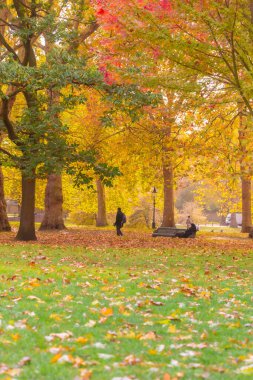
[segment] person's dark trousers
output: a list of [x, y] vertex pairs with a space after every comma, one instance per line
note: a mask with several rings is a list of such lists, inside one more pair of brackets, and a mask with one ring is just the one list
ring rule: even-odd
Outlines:
[[183, 232], [178, 232], [180, 233], [176, 233], [175, 237], [184, 238], [185, 237], [185, 233]]
[[117, 234], [117, 236], [123, 236], [123, 234], [121, 230], [121, 226], [116, 226]]

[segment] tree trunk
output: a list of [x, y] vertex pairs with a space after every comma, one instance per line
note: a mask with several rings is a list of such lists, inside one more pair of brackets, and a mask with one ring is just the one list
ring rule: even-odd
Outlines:
[[63, 205], [62, 182], [62, 176], [55, 174], [50, 174], [47, 180], [47, 184], [45, 194], [45, 214], [39, 230], [62, 230], [66, 228], [64, 224], [63, 215]]
[[242, 189], [242, 232], [250, 232], [252, 227], [251, 203], [251, 179], [242, 177], [241, 179]]
[[35, 208], [35, 190], [36, 178], [27, 178], [22, 172], [22, 197], [21, 208], [20, 223], [18, 232], [15, 240], [26, 241], [33, 240], [37, 240], [35, 232], [35, 220], [34, 216]]
[[238, 228], [237, 218], [236, 217], [236, 213], [231, 213], [231, 216], [230, 227], [234, 228]]
[[6, 203], [4, 195], [4, 180], [2, 170], [0, 165], [0, 231], [10, 231], [11, 229], [8, 219], [6, 209]]
[[220, 226], [226, 226], [226, 217], [223, 215], [221, 215], [220, 222]]
[[238, 105], [240, 122], [239, 127], [239, 131], [238, 135], [241, 158], [240, 156], [241, 179], [242, 199], [242, 232], [250, 232], [251, 230], [252, 219], [251, 212], [251, 183], [252, 171], [249, 159], [251, 156], [251, 152], [249, 142], [253, 141], [252, 140], [252, 129], [248, 127], [252, 124], [252, 119], [250, 115], [246, 115], [247, 117], [243, 114], [244, 109], [242, 108], [241, 104]]
[[106, 208], [105, 191], [104, 186], [101, 180], [99, 178], [96, 182], [97, 192], [97, 200], [98, 208], [96, 220], [96, 226], [99, 227], [103, 227], [108, 225], [106, 214]]
[[162, 227], [175, 227], [174, 208], [174, 194], [173, 173], [173, 168], [171, 163], [165, 162], [163, 164], [163, 169], [164, 191], [164, 201], [163, 216]]
[[253, 25], [253, 1], [251, 0], [249, 0], [249, 5], [251, 17], [251, 22]]

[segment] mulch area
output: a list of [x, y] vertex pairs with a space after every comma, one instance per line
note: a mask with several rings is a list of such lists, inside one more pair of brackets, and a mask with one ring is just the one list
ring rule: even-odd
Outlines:
[[153, 238], [149, 232], [145, 232], [125, 231], [124, 237], [117, 237], [115, 231], [101, 230], [69, 229], [68, 230], [52, 232], [37, 232], [38, 241], [25, 243], [15, 241], [16, 232], [0, 232], [0, 244], [35, 244], [51, 246], [74, 246], [97, 249], [101, 248], [185, 248], [196, 249], [204, 252], [212, 249], [216, 249], [220, 251], [237, 250], [246, 252], [253, 251], [253, 240], [246, 237], [236, 237], [208, 235], [200, 235], [194, 239], [184, 239], [161, 237]]

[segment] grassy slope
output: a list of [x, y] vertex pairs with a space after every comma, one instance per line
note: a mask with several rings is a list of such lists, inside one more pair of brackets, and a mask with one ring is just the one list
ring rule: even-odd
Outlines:
[[[197, 250], [130, 249], [126, 250], [99, 249], [87, 250], [79, 248], [49, 248], [37, 246], [14, 246], [6, 245], [0, 247], [0, 348], [1, 362], [13, 369], [24, 356], [31, 357], [31, 363], [22, 367], [18, 379], [73, 379], [81, 374], [82, 369], [86, 368], [92, 371], [91, 379], [104, 380], [131, 375], [137, 379], [163, 379], [165, 373], [186, 379], [204, 378], [215, 379], [240, 379], [251, 378], [253, 370], [249, 367], [252, 350], [253, 323], [252, 296], [252, 255], [221, 251]], [[13, 371], [7, 369], [0, 379], [14, 378]], [[72, 336], [59, 338], [49, 334], [71, 332]], [[60, 363], [66, 359], [72, 363]], [[103, 354], [112, 355], [106, 358]]]

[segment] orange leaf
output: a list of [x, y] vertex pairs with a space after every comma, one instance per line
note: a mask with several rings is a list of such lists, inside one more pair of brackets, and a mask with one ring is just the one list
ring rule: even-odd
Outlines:
[[20, 338], [21, 337], [20, 334], [16, 333], [18, 334], [11, 334], [11, 336], [14, 341], [18, 341]]
[[54, 355], [52, 359], [51, 358], [51, 363], [55, 363], [58, 362], [59, 358], [60, 359], [62, 355], [63, 354], [59, 353], [55, 355]]
[[88, 342], [88, 338], [82, 337], [78, 337], [76, 340], [77, 343], [86, 344]]
[[100, 314], [106, 317], [112, 316], [113, 314], [113, 310], [110, 308], [105, 308], [107, 307], [103, 308], [100, 310]]

